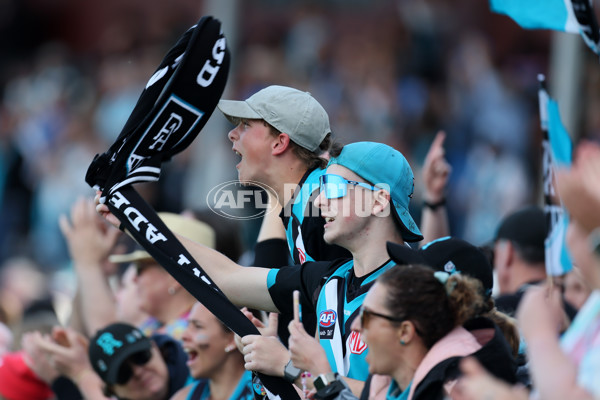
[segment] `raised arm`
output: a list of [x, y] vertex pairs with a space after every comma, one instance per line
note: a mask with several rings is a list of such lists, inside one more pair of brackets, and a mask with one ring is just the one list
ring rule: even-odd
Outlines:
[[422, 209], [421, 226], [421, 231], [424, 237], [423, 243], [427, 243], [433, 240], [450, 235], [450, 231], [446, 206], [445, 203], [446, 187], [451, 170], [451, 167], [445, 159], [445, 153], [443, 145], [446, 135], [444, 131], [439, 131], [431, 145], [425, 159], [422, 173], [424, 188], [424, 205]]
[[267, 275], [271, 269], [252, 267], [245, 267], [234, 262], [227, 257], [217, 251], [178, 235], [177, 237], [184, 246], [215, 283], [222, 290], [232, 303], [240, 307], [244, 306], [261, 310], [279, 312], [269, 294], [267, 284]]
[[87, 335], [91, 335], [98, 329], [116, 320], [116, 306], [114, 296], [108, 282], [108, 275], [115, 273], [107, 268], [108, 256], [113, 249], [120, 233], [117, 229], [107, 225], [94, 210], [94, 202], [90, 199], [78, 199], [71, 208], [70, 218], [65, 215], [60, 216], [59, 225], [67, 243], [69, 251], [77, 277], [78, 285], [74, 308], [80, 313], [79, 317], [83, 323]]

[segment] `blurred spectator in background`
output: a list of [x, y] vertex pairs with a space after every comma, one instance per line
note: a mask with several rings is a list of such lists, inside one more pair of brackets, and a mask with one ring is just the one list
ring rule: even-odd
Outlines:
[[[475, 243], [486, 240], [498, 217], [534, 198], [538, 156], [537, 136], [530, 131], [537, 119], [536, 74], [544, 69], [548, 58], [549, 34], [524, 31], [489, 10], [489, 5], [471, 0], [457, 0], [451, 8], [438, 1], [367, 2], [355, 1], [342, 7], [334, 2], [304, 4], [296, 1], [283, 8], [268, 0], [251, 0], [233, 4], [237, 12], [229, 14], [224, 7], [209, 8], [218, 19], [243, 14], [244, 18], [224, 27], [235, 45], [233, 63], [228, 89], [230, 98], [244, 98], [271, 84], [285, 84], [312, 92], [321, 101], [330, 115], [332, 130], [349, 142], [360, 140], [383, 141], [399, 149], [415, 167], [439, 126], [447, 131], [446, 154], [455, 171], [448, 185], [448, 208], [453, 234]], [[104, 151], [119, 133], [144, 86], [174, 37], [208, 11], [208, 1], [180, 0], [166, 8], [158, 3], [140, 5], [129, 1], [96, 5], [68, 2], [50, 9], [41, 3], [8, 1], [12, 8], [0, 24], [0, 31], [23, 42], [21, 46], [6, 42], [6, 55], [0, 63], [0, 127], [3, 159], [0, 168], [0, 198], [4, 200], [1, 215], [0, 258], [35, 248], [35, 259], [50, 271], [65, 267], [68, 260], [66, 248], [57, 233], [56, 218], [67, 211], [77, 195], [89, 193], [82, 176], [94, 154]], [[161, 210], [173, 212], [205, 208], [204, 196], [190, 196], [199, 191], [188, 186], [193, 177], [205, 177], [215, 170], [215, 157], [193, 157], [202, 153], [191, 147], [166, 166], [164, 176], [148, 198]], [[221, 129], [210, 126], [197, 143], [206, 143], [213, 154], [224, 154], [222, 165], [230, 165], [231, 153], [221, 151], [229, 146], [228, 141], [211, 139]], [[151, 23], [140, 23], [139, 15], [145, 15]], [[586, 124], [595, 126], [594, 118], [588, 117]], [[214, 120], [225, 121], [218, 113]]]
[[136, 281], [137, 277], [137, 269], [134, 264], [129, 264], [122, 274], [120, 284], [115, 293], [116, 311], [116, 321], [125, 321], [135, 326], [140, 326], [150, 318], [149, 314], [142, 310], [142, 301], [139, 295]]
[[[139, 248], [127, 254], [114, 254], [109, 257], [110, 261], [116, 263], [129, 263], [135, 266], [136, 271], [135, 282], [141, 310], [150, 316], [139, 327], [147, 335], [158, 333], [168, 334], [179, 341], [187, 325], [187, 319], [190, 311], [196, 300], [188, 291], [145, 251]], [[216, 236], [214, 230], [207, 224], [193, 218], [171, 213], [160, 212], [158, 215], [173, 233], [190, 239], [211, 248], [215, 248]], [[92, 308], [87, 312], [93, 312]]]
[[50, 298], [49, 284], [40, 267], [31, 259], [24, 257], [16, 257], [5, 261], [0, 268], [0, 306], [4, 311], [6, 315], [8, 325], [18, 324], [21, 320], [26, 309], [36, 301]]
[[0, 323], [0, 357], [12, 349], [13, 343], [13, 334], [9, 327], [3, 323]]
[[566, 275], [564, 279], [564, 299], [577, 310], [581, 308], [588, 298], [592, 291], [591, 288], [582, 275], [581, 272], [577, 266], [573, 266], [573, 269], [568, 273]]
[[114, 294], [109, 282], [117, 273], [117, 265], [108, 261], [108, 257], [111, 252], [124, 251], [117, 241], [121, 233], [118, 229], [108, 225], [98, 217], [93, 202], [90, 198], [80, 198], [73, 203], [68, 217], [64, 214], [60, 216], [59, 225], [67, 244], [73, 267], [77, 280], [77, 289], [73, 302], [73, 309], [70, 319], [70, 325], [87, 336], [93, 335], [99, 328], [116, 321], [116, 308]]
[[0, 397], [9, 400], [34, 399], [43, 400], [53, 398], [53, 393], [50, 386], [51, 378], [58, 376], [51, 366], [46, 365], [46, 374], [38, 374], [38, 369], [34, 367], [34, 361], [45, 362], [45, 358], [39, 359], [39, 353], [30, 352], [31, 348], [28, 339], [33, 334], [49, 334], [58, 323], [57, 317], [51, 302], [47, 300], [39, 300], [31, 303], [24, 310], [17, 323], [12, 326], [13, 344], [9, 351], [0, 356]]
[[205, 306], [196, 301], [188, 318], [188, 325], [182, 336], [183, 347], [188, 356], [187, 364], [190, 370], [190, 374], [196, 381], [180, 390], [172, 399], [221, 399], [240, 400], [253, 399], [252, 372], [244, 370], [244, 358], [236, 346], [233, 332], [219, 321]]
[[545, 259], [545, 241], [548, 231], [547, 219], [543, 210], [537, 206], [529, 206], [509, 214], [501, 221], [496, 230], [494, 248], [494, 266], [498, 279], [499, 295], [496, 299], [496, 303], [499, 309], [513, 315], [523, 294], [529, 285], [543, 283], [546, 278]]
[[[135, 400], [167, 400], [186, 383], [189, 373], [185, 363], [186, 356], [179, 342], [168, 336], [159, 334], [148, 337], [131, 324], [115, 323], [102, 328], [89, 340], [79, 333], [69, 328], [55, 328], [51, 336], [35, 332], [30, 339], [41, 358], [31, 360], [38, 375], [50, 381], [58, 397], [66, 399], [76, 398], [97, 399], [113, 398]], [[65, 377], [77, 386], [68, 388], [57, 384], [57, 376]], [[49, 373], [49, 368], [56, 372]]]
[[[495, 300], [498, 310], [513, 316], [525, 291], [532, 285], [538, 285], [546, 283], [547, 276], [545, 264], [545, 242], [548, 231], [548, 222], [544, 211], [539, 206], [527, 206], [507, 215], [501, 222], [496, 231], [494, 249], [494, 267], [498, 277], [499, 293]], [[564, 307], [570, 321], [574, 318], [576, 311], [571, 304], [564, 302]]]
[[182, 215], [192, 217], [209, 225], [215, 232], [215, 249], [225, 255], [233, 261], [239, 261], [244, 252], [244, 246], [241, 233], [241, 224], [236, 220], [226, 218], [213, 212], [207, 208], [195, 210], [185, 210]]
[[37, 376], [28, 366], [26, 359], [27, 355], [23, 352], [16, 352], [12, 353], [7, 353], [0, 358], [0, 398], [7, 400], [49, 400], [54, 398], [54, 394], [49, 385]]

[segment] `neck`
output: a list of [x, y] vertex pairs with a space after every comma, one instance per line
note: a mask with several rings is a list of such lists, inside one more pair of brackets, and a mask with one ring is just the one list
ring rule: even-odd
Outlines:
[[[390, 241], [395, 243], [404, 244], [403, 240], [390, 217], [387, 222], [382, 218], [376, 218], [376, 226], [367, 228], [362, 230], [361, 234], [355, 237], [352, 244], [344, 245], [353, 255], [354, 265], [354, 272], [357, 277], [363, 276], [373, 271], [391, 258], [387, 254], [386, 242]], [[381, 220], [382, 224], [377, 223]]]
[[159, 321], [165, 324], [169, 324], [179, 318], [185, 313], [189, 311], [195, 303], [195, 299], [190, 295], [186, 292], [179, 291], [181, 292], [175, 294], [170, 301], [163, 303], [163, 307], [160, 311], [159, 315], [154, 315]]
[[278, 162], [268, 178], [268, 182], [264, 182], [268, 185], [277, 193], [279, 202], [281, 206], [285, 206], [292, 197], [299, 182], [307, 171], [306, 165], [294, 156], [288, 156], [286, 157], [281, 157], [279, 162]]
[[396, 365], [398, 365], [396, 369], [392, 374], [392, 377], [396, 382], [400, 388], [404, 391], [412, 381], [414, 377], [416, 369], [417, 369], [424, 357], [427, 351], [415, 350], [410, 352]]
[[530, 282], [546, 280], [547, 276], [544, 263], [540, 263], [539, 265], [531, 265], [519, 264], [517, 267], [519, 271], [514, 274], [515, 278], [510, 286], [508, 293], [514, 293], [518, 291], [522, 285], [524, 285]]
[[238, 383], [245, 371], [243, 361], [241, 356], [235, 355], [232, 354], [217, 372], [210, 377], [209, 384], [211, 396], [211, 400], [228, 400], [238, 385]]

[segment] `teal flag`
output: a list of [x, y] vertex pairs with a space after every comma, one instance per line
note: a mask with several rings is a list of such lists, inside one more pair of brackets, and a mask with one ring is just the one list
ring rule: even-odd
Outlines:
[[493, 12], [507, 15], [523, 28], [530, 29], [548, 29], [575, 33], [579, 33], [579, 24], [576, 20], [570, 0], [490, 0], [490, 7]]
[[549, 276], [557, 276], [564, 275], [572, 269], [572, 262], [565, 242], [566, 232], [569, 221], [569, 216], [566, 210], [562, 205], [553, 185], [555, 167], [566, 167], [571, 165], [572, 159], [572, 143], [569, 135], [562, 123], [557, 102], [549, 96], [544, 86], [544, 78], [540, 76], [539, 102], [541, 126], [543, 134], [542, 148], [543, 146], [544, 208], [548, 221], [549, 231], [545, 241], [545, 255], [546, 271]]
[[547, 29], [572, 33], [580, 34], [589, 48], [600, 56], [600, 32], [595, 14], [593, 9], [591, 0], [489, 0], [490, 9], [494, 12], [508, 16], [524, 29]]

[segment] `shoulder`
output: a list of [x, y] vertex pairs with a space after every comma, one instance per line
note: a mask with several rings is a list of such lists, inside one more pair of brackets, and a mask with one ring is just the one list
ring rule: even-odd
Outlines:
[[197, 384], [197, 382], [188, 385], [177, 391], [171, 398], [171, 400], [186, 400]]
[[494, 300], [496, 307], [499, 311], [503, 312], [511, 316], [513, 316], [522, 297], [523, 293], [521, 292], [514, 293], [506, 294], [497, 296]]
[[512, 383], [516, 382], [517, 362], [512, 353], [511, 347], [497, 324], [488, 318], [482, 317], [478, 317], [466, 322], [464, 327], [479, 340], [483, 347], [472, 354], [473, 356], [495, 376]]

